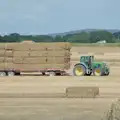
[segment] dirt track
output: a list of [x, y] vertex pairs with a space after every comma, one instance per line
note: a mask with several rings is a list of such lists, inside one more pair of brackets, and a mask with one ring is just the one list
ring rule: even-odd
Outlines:
[[[33, 76], [9, 77], [0, 78], [0, 120], [57, 120], [83, 120], [81, 119], [88, 120], [100, 120], [103, 115], [103, 114], [108, 108], [112, 101], [119, 97], [120, 99], [120, 76], [119, 72], [120, 68], [120, 64], [119, 62], [120, 58], [119, 56], [120, 48], [116, 47], [116, 48], [111, 47], [102, 49], [103, 51], [101, 51], [99, 47], [97, 48], [91, 48], [91, 47], [86, 50], [85, 46], [84, 48], [73, 47], [72, 52], [73, 53], [72, 58], [72, 64], [76, 64], [79, 60], [80, 54], [88, 54], [83, 52], [85, 52], [89, 51], [89, 54], [96, 51], [99, 54], [95, 56], [98, 60], [102, 58], [103, 60], [109, 57], [112, 61], [108, 61], [110, 65], [111, 69], [111, 73], [110, 76], [102, 77], [96, 77], [92, 76], [84, 77], [75, 77], [71, 76], [59, 77], [49, 77]], [[98, 86], [100, 89], [100, 94], [97, 98], [93, 99], [75, 99], [69, 98], [69, 99], [64, 97], [65, 92], [65, 88], [70, 86]], [[117, 58], [118, 62], [114, 62]], [[45, 97], [49, 95], [51, 97]], [[82, 51], [84, 49], [87, 51]], [[106, 52], [107, 54], [106, 56], [105, 54]], [[104, 51], [104, 55], [103, 52]]]

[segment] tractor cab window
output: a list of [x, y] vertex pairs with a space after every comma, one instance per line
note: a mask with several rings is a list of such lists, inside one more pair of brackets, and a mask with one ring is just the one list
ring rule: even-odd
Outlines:
[[80, 61], [83, 62], [85, 61], [85, 57], [83, 57], [85, 56], [81, 57]]
[[82, 56], [80, 60], [82, 62], [88, 62], [90, 58], [87, 56]]

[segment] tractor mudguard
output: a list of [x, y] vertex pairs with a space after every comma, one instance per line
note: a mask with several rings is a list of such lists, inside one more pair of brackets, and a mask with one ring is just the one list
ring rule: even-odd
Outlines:
[[87, 66], [83, 63], [78, 63], [73, 66], [82, 65], [86, 68], [84, 69], [87, 69]]

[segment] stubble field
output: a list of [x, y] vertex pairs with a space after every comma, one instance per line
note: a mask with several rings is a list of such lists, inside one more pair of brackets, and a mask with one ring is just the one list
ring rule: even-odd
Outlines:
[[[102, 117], [104, 113], [109, 107], [112, 102], [118, 98], [120, 98], [120, 47], [112, 47], [96, 46], [92, 47], [88, 46], [77, 46], [72, 48], [71, 53], [72, 53], [71, 60], [71, 68], [68, 72], [72, 75], [72, 68], [74, 64], [79, 62], [79, 59], [81, 55], [94, 55], [97, 62], [98, 61], [105, 61], [109, 64], [110, 68], [110, 75], [108, 76], [97, 77], [93, 76], [80, 77], [70, 76], [57, 76], [53, 77], [45, 76], [46, 77], [40, 76], [28, 75], [24, 76], [8, 77], [1, 77], [0, 80], [0, 120], [84, 120], [101, 120]], [[71, 87], [72, 86], [98, 86], [100, 90], [100, 95], [93, 99], [93, 98], [89, 99], [71, 98], [65, 98], [65, 91], [67, 87]]]

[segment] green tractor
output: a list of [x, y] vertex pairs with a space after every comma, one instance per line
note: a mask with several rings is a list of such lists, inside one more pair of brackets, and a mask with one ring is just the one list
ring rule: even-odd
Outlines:
[[80, 63], [76, 64], [74, 67], [73, 72], [74, 76], [86, 76], [84, 75], [89, 76], [93, 74], [95, 76], [108, 76], [110, 71], [110, 70], [107, 64], [103, 62], [94, 62], [94, 56], [81, 56], [80, 59]]

